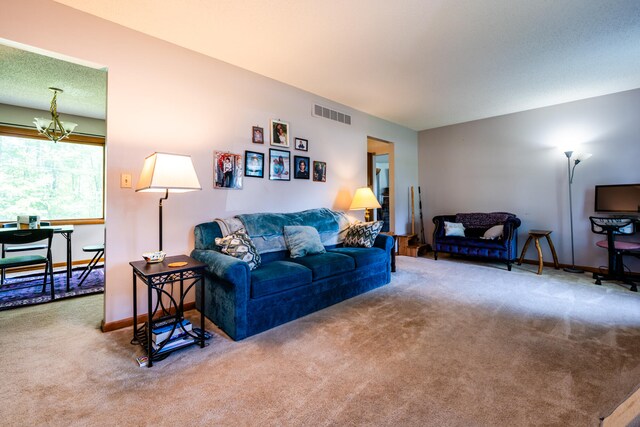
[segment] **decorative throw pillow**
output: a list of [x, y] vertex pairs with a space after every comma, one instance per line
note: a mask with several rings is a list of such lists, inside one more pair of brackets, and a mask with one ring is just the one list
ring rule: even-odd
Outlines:
[[490, 239], [492, 240], [501, 237], [503, 234], [504, 225], [495, 225], [487, 230], [481, 238], [484, 239]]
[[221, 247], [221, 252], [241, 260], [248, 263], [251, 270], [253, 270], [259, 266], [261, 262], [261, 257], [253, 243], [244, 228], [222, 238], [215, 238], [215, 244]]
[[364, 247], [368, 248], [372, 247], [383, 225], [383, 221], [373, 221], [375, 222], [356, 223], [351, 225], [348, 230], [343, 245], [349, 247]]
[[326, 252], [325, 248], [321, 241], [319, 234], [316, 228], [312, 226], [284, 226], [284, 236], [287, 247], [290, 252], [290, 258], [296, 258], [303, 257], [307, 255], [320, 254]]
[[448, 236], [457, 236], [464, 237], [465, 233], [464, 232], [465, 228], [462, 223], [458, 223], [450, 222], [445, 221], [445, 235]]

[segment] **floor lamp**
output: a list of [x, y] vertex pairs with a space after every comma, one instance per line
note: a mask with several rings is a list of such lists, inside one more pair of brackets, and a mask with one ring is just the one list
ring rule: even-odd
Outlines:
[[170, 193], [179, 193], [198, 190], [202, 190], [190, 156], [177, 154], [162, 153], [156, 152], [146, 158], [143, 167], [136, 190], [136, 192], [160, 192], [165, 194], [159, 201], [159, 251], [163, 250], [163, 219], [162, 214], [163, 200], [167, 199]]
[[[591, 154], [578, 154], [573, 158], [573, 151], [565, 151], [564, 153], [567, 158], [568, 181], [569, 191], [570, 222], [571, 246], [571, 253], [572, 259], [571, 267], [564, 268], [564, 271], [572, 273], [583, 273], [584, 271], [575, 267], [574, 246], [573, 214], [572, 209], [572, 184], [576, 166], [583, 161], [591, 157]], [[572, 165], [572, 157], [573, 159], [573, 168]]]

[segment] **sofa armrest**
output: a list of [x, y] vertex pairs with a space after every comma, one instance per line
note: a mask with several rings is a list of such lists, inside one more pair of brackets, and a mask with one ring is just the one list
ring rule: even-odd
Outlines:
[[455, 215], [440, 215], [434, 217], [432, 221], [436, 225], [433, 234], [433, 242], [435, 242], [437, 238], [445, 237], [445, 226], [444, 221], [451, 222], [455, 222]]
[[516, 229], [521, 225], [521, 220], [516, 217], [510, 217], [505, 221], [503, 231], [503, 240], [508, 241], [514, 239], [512, 238], [517, 237]]
[[245, 262], [214, 250], [206, 250], [196, 249], [191, 252], [191, 257], [206, 264], [205, 285], [205, 293], [203, 301], [199, 286], [196, 289], [196, 306], [207, 318], [226, 331], [235, 340], [241, 339], [247, 336], [248, 323], [247, 316], [247, 308], [249, 299], [251, 278], [249, 265]]
[[373, 247], [375, 247], [383, 249], [386, 253], [391, 254], [391, 252], [394, 246], [394, 242], [393, 237], [389, 236], [390, 235], [380, 233], [376, 238]]
[[203, 263], [207, 264], [206, 270], [218, 278], [233, 283], [239, 282], [240, 279], [245, 279], [245, 282], [248, 282], [250, 278], [250, 268], [248, 264], [241, 260], [214, 250], [206, 250], [196, 249], [191, 252], [191, 257]]

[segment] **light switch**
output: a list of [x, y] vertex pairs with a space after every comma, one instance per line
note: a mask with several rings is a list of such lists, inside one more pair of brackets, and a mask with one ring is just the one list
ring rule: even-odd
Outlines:
[[120, 184], [121, 188], [131, 188], [132, 186], [131, 178], [131, 174], [126, 173], [122, 173], [121, 176], [121, 180]]

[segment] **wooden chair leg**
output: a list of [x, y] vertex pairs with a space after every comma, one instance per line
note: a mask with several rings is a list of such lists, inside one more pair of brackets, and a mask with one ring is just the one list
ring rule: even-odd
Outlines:
[[545, 236], [549, 245], [553, 258], [554, 263], [554, 267], [555, 269], [559, 269], [559, 263], [556, 251], [555, 252], [555, 248], [550, 237], [550, 235], [547, 235]]
[[521, 255], [518, 261], [518, 265], [521, 265], [524, 259], [525, 254], [532, 239], [532, 237], [530, 234], [523, 247]]
[[543, 266], [543, 257], [541, 247], [539, 240], [539, 237], [536, 236], [534, 239], [535, 241], [535, 245], [537, 250], [538, 256], [538, 270], [537, 274], [539, 275], [542, 274]]

